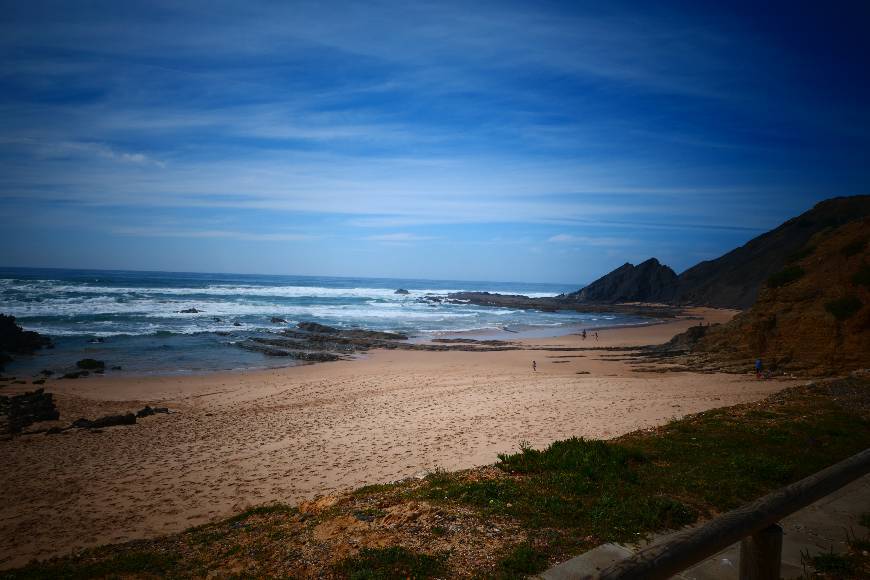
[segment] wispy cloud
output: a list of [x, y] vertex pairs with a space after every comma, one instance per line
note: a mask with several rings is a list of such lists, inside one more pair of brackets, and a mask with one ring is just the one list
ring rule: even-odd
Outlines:
[[615, 247], [622, 246], [628, 246], [636, 244], [637, 240], [626, 238], [610, 237], [581, 236], [562, 233], [552, 236], [547, 241], [551, 243], [592, 246]]
[[319, 237], [306, 234], [290, 233], [263, 233], [226, 230], [202, 229], [178, 229], [142, 227], [118, 227], [111, 230], [116, 235], [140, 237], [181, 238], [211, 238], [230, 239], [248, 241], [307, 241], [319, 239]]
[[399, 232], [397, 233], [381, 234], [364, 237], [363, 239], [368, 241], [391, 242], [403, 242], [426, 241], [437, 239], [436, 237], [403, 232]]

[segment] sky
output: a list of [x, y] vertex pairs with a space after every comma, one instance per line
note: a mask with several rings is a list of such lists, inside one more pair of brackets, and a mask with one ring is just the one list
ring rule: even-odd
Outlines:
[[829, 197], [870, 193], [870, 3], [864, 2], [402, 2], [115, 2], [0, 1], [0, 217], [3, 241], [0, 266], [15, 266], [585, 283], [622, 264], [655, 257], [679, 271], [728, 251]]

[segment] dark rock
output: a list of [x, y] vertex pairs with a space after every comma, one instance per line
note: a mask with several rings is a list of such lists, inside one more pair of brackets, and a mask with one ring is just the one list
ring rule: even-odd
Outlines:
[[45, 379], [38, 379], [32, 381], [32, 384], [37, 385], [41, 385], [45, 383]]
[[86, 342], [93, 344], [99, 344], [104, 343], [106, 342], [105, 338], [101, 337], [96, 337], [91, 339], [90, 339]]
[[336, 328], [314, 322], [300, 322], [296, 325], [300, 329], [309, 332], [325, 334], [335, 334], [340, 332], [340, 330]]
[[222, 322], [221, 318], [217, 317], [214, 317], [213, 320], [215, 322]]
[[102, 361], [90, 358], [85, 358], [77, 361], [76, 366], [81, 369], [98, 371], [99, 370], [105, 370], [105, 365], [104, 361]]
[[54, 404], [53, 395], [45, 392], [42, 388], [35, 391], [11, 396], [0, 396], [0, 434], [10, 434], [19, 433], [24, 428], [36, 422], [58, 420], [60, 415]]
[[117, 366], [112, 366], [110, 370], [118, 371], [122, 370], [122, 366], [116, 365]]
[[394, 293], [394, 294], [401, 295], [407, 295], [411, 293], [406, 289], [400, 288], [399, 288]]
[[110, 415], [91, 420], [81, 418], [73, 422], [71, 426], [75, 428], [97, 429], [114, 426], [127, 425], [131, 425], [136, 423], [136, 415], [131, 413], [120, 415]]
[[81, 370], [79, 371], [75, 371], [67, 373], [61, 376], [62, 379], [75, 379], [83, 377], [89, 376], [89, 371], [85, 370]]
[[45, 347], [51, 347], [52, 343], [49, 338], [32, 331], [24, 331], [15, 321], [15, 317], [0, 314], [0, 370], [5, 363], [12, 359], [9, 355], [20, 354], [33, 354], [35, 351]]
[[272, 317], [270, 322], [277, 324], [286, 324], [287, 322], [285, 319], [277, 317]]
[[47, 369], [42, 369], [44, 370], [41, 370], [39, 374], [40, 374], [47, 377], [53, 375], [54, 373], [55, 372]]
[[242, 326], [242, 324], [238, 322], [234, 322], [233, 325], [234, 326], [238, 327]]
[[205, 312], [202, 310], [198, 310], [198, 309], [194, 307], [194, 308], [183, 309], [183, 310], [178, 311], [178, 313], [201, 313]]
[[672, 269], [659, 263], [657, 259], [652, 258], [636, 266], [627, 263], [597, 280], [575, 293], [563, 296], [566, 301], [587, 302], [650, 302], [663, 303], [671, 301], [676, 293], [677, 275]]
[[149, 416], [156, 414], [169, 414], [169, 409], [165, 407], [159, 407], [153, 408], [147, 405], [139, 411], [137, 411], [136, 416], [137, 418], [141, 418]]

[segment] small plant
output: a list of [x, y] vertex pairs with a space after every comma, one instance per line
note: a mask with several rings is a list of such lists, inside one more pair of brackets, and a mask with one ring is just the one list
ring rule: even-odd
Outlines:
[[768, 288], [778, 288], [792, 283], [798, 280], [804, 276], [805, 272], [802, 267], [795, 265], [790, 265], [769, 277], [767, 281]]
[[839, 321], [843, 321], [849, 318], [859, 311], [862, 306], [862, 302], [856, 296], [847, 296], [825, 303], [825, 309]]
[[848, 555], [837, 554], [832, 551], [827, 553], [822, 553], [815, 556], [809, 556], [808, 552], [801, 554], [802, 562], [805, 566], [809, 565], [818, 573], [825, 574], [829, 574], [836, 578], [851, 577], [855, 575], [858, 571], [857, 567], [852, 558]]
[[297, 508], [285, 504], [277, 503], [272, 504], [263, 505], [250, 508], [243, 512], [227, 520], [228, 523], [238, 523], [243, 522], [249, 518], [257, 515], [282, 514], [293, 514], [297, 512]]

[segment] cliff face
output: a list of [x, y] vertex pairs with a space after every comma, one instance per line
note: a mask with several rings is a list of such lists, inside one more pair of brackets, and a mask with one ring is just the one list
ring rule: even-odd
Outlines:
[[725, 325], [712, 328], [695, 346], [697, 352], [708, 353], [723, 361], [745, 361], [749, 367], [755, 358], [761, 358], [766, 367], [815, 375], [823, 375], [870, 367], [870, 218], [864, 218], [833, 229], [822, 231], [813, 236], [779, 271], [766, 280], [754, 306]]
[[683, 304], [746, 309], [754, 303], [766, 279], [786, 265], [790, 256], [804, 247], [813, 236], [824, 230], [842, 225], [854, 220], [870, 216], [870, 195], [834, 198], [821, 202], [805, 213], [784, 223], [775, 229], [755, 238], [746, 244], [714, 260], [702, 262], [680, 274], [674, 302]]
[[627, 263], [595, 281], [579, 291], [563, 296], [566, 302], [670, 302], [673, 298], [676, 290], [677, 276], [672, 269], [659, 263], [657, 259], [652, 258], [636, 266]]

